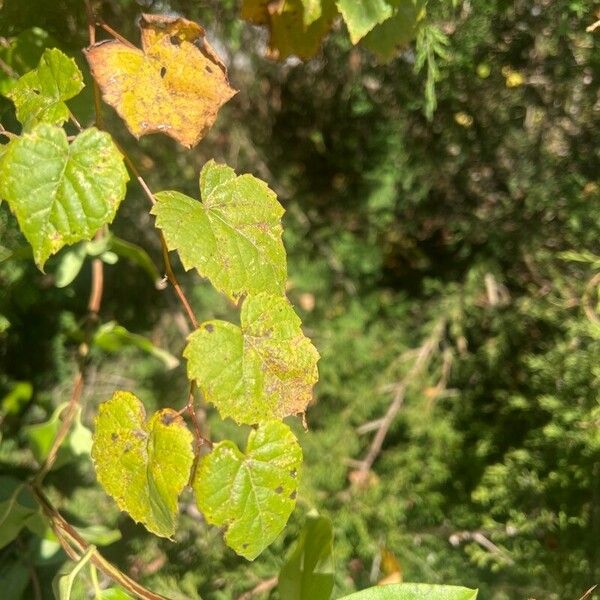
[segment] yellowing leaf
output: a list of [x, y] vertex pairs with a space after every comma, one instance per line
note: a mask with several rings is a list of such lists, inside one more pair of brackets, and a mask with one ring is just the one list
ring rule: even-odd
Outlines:
[[330, 28], [337, 11], [334, 0], [323, 0], [319, 3], [314, 0], [277, 0], [273, 3], [266, 0], [243, 0], [242, 9], [242, 18], [256, 24], [267, 25], [270, 30], [269, 52], [272, 57], [282, 60], [293, 54], [303, 59], [310, 59], [317, 51], [323, 38]]
[[205, 38], [204, 29], [194, 22], [181, 18], [158, 15], [143, 15], [140, 22], [142, 50], [115, 40], [99, 42], [85, 51], [93, 74], [102, 90], [104, 100], [116, 109], [136, 138], [149, 133], [163, 132], [187, 147], [193, 147], [202, 139], [214, 122], [219, 108], [237, 92], [229, 86], [225, 67]]
[[226, 527], [225, 542], [239, 554], [250, 560], [256, 558], [281, 532], [294, 508], [298, 484], [298, 472], [302, 462], [302, 451], [295, 437], [287, 425], [280, 422], [267, 422], [250, 433], [245, 455], [230, 441], [220, 442], [214, 446], [211, 452], [200, 459], [193, 483], [197, 504], [209, 523]]
[[214, 286], [234, 300], [243, 294], [266, 292], [283, 295], [287, 271], [285, 251], [281, 238], [282, 234], [281, 218], [284, 212], [275, 195], [264, 182], [248, 174], [236, 177], [235, 172], [230, 167], [209, 161], [203, 168], [200, 177], [201, 202], [174, 191], [163, 192], [156, 194], [157, 201], [151, 212], [157, 217], [156, 226], [162, 230], [169, 249], [178, 251], [185, 269], [196, 268], [201, 276], [208, 277]]
[[69, 58], [57, 49], [48, 49], [42, 55], [38, 67], [22, 76], [7, 94], [15, 104], [17, 117], [26, 130], [42, 122], [54, 125], [62, 125], [69, 117], [69, 110], [64, 101], [76, 96], [84, 87], [82, 75], [73, 59]]
[[193, 461], [192, 436], [182, 419], [175, 411], [168, 409], [159, 410], [146, 422], [144, 406], [134, 394], [118, 391], [110, 400], [100, 405], [96, 419], [92, 455], [98, 479], [104, 488], [115, 500], [120, 508], [128, 512], [134, 520], [142, 523], [150, 531], [162, 537], [172, 537], [175, 531], [178, 496], [188, 482]]
[[6, 200], [17, 219], [21, 230], [33, 248], [34, 257], [38, 266], [42, 268], [48, 257], [67, 244], [91, 239], [98, 229], [112, 221], [125, 194], [128, 175], [124, 166], [122, 156], [107, 133], [92, 128], [82, 131], [70, 145], [63, 129], [45, 124], [40, 124], [24, 135], [11, 141], [0, 161], [0, 196]]
[[312, 398], [312, 388], [318, 378], [317, 364], [319, 354], [308, 338], [303, 335], [299, 319], [285, 297], [262, 294], [245, 298], [241, 313], [241, 327], [219, 320], [205, 322], [190, 336], [184, 354], [188, 361], [188, 376], [196, 380], [207, 401], [215, 405], [223, 418], [230, 417], [240, 423], [253, 424], [272, 419], [281, 419], [289, 415], [303, 412]]

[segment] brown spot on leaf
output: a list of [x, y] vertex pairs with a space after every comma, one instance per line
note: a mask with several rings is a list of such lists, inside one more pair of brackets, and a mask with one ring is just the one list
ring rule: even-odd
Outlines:
[[160, 72], [160, 77], [163, 78], [165, 77], [167, 70], [164, 66], [162, 66]]
[[296, 469], [292, 469], [290, 472], [290, 476], [293, 478], [295, 478], [297, 474], [297, 470]]
[[211, 324], [207, 324], [205, 327], [205, 329], [208, 333], [212, 333], [214, 330], [214, 326]]
[[283, 491], [283, 487], [281, 485], [276, 488], [275, 488], [274, 492], [278, 494], [282, 493]]
[[117, 440], [119, 436], [118, 435], [117, 433], [113, 432], [111, 435], [111, 439], [113, 442]]
[[163, 413], [161, 417], [161, 421], [164, 425], [168, 426], [169, 425], [174, 421], [174, 418], [171, 414], [167, 413]]
[[297, 492], [295, 489], [290, 495], [289, 497], [291, 500], [295, 500], [297, 496]]

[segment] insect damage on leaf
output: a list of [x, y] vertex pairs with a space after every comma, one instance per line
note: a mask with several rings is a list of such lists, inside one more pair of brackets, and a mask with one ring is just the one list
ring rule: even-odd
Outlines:
[[207, 401], [215, 405], [223, 418], [230, 417], [240, 423], [253, 424], [272, 419], [281, 419], [287, 416], [304, 412], [312, 397], [312, 389], [318, 378], [317, 362], [320, 358], [317, 350], [301, 330], [300, 320], [285, 297], [263, 294], [247, 297], [241, 309], [241, 327], [219, 320], [204, 323], [189, 336], [184, 355], [188, 361], [188, 376], [197, 382]]
[[163, 132], [189, 148], [195, 146], [204, 136], [215, 121], [218, 111], [236, 92], [229, 84], [225, 67], [206, 39], [204, 29], [194, 22], [182, 18], [144, 14], [140, 21], [142, 49], [135, 48], [117, 40], [102, 41], [86, 49], [85, 53], [93, 74], [102, 91], [104, 100], [116, 109], [133, 135], [137, 138], [150, 133]]

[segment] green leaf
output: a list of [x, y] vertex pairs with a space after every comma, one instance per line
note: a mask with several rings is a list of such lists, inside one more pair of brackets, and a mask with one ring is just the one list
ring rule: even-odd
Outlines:
[[320, 18], [322, 14], [322, 7], [321, 0], [301, 0], [304, 9], [303, 16], [303, 22], [305, 28], [309, 26]]
[[299, 318], [286, 298], [261, 294], [247, 297], [241, 309], [241, 327], [219, 320], [205, 322], [189, 336], [184, 355], [188, 361], [188, 376], [197, 381], [206, 401], [214, 403], [223, 418], [230, 417], [239, 423], [253, 424], [272, 419], [281, 419], [287, 416], [304, 412], [312, 397], [312, 388], [318, 379], [317, 362], [320, 356], [309, 339], [303, 335]]
[[144, 270], [149, 276], [158, 289], [161, 280], [161, 276], [158, 271], [154, 263], [146, 251], [138, 245], [120, 238], [111, 234], [109, 241], [109, 249], [121, 257], [125, 258], [132, 262]]
[[347, 26], [352, 43], [355, 44], [377, 25], [389, 19], [393, 14], [393, 7], [390, 0], [337, 0], [337, 5]]
[[279, 596], [288, 600], [329, 600], [334, 586], [333, 537], [332, 523], [328, 518], [308, 513], [305, 525], [293, 550], [280, 570], [278, 581]]
[[26, 484], [11, 477], [4, 476], [0, 476], [0, 548], [4, 547], [14, 540], [30, 518], [38, 512], [38, 506], [30, 492], [27, 490]]
[[[63, 403], [57, 407], [48, 421], [28, 426], [23, 428], [24, 433], [28, 440], [29, 445], [38, 463], [42, 464], [47, 457], [62, 423], [61, 416], [69, 403]], [[90, 454], [92, 443], [92, 436], [90, 430], [81, 423], [81, 409], [77, 408], [73, 426], [60, 448], [53, 466], [56, 469], [81, 456]]]
[[100, 591], [99, 600], [135, 600], [134, 597], [130, 595], [122, 589], [113, 587], [106, 589]]
[[302, 461], [302, 450], [290, 429], [283, 423], [274, 421], [263, 424], [249, 435], [245, 455], [230, 441], [224, 441], [215, 445], [210, 453], [200, 459], [193, 484], [198, 506], [209, 523], [226, 527], [225, 542], [237, 553], [252, 561], [270, 544], [274, 541], [283, 529], [295, 505], [298, 483], [298, 474]]
[[11, 141], [0, 163], [0, 196], [6, 199], [19, 224], [21, 230], [33, 248], [35, 261], [41, 269], [47, 258], [65, 245], [92, 238], [98, 229], [113, 220], [117, 209], [125, 195], [128, 176], [120, 153], [107, 133], [90, 128], [78, 135], [70, 145], [63, 129], [43, 124], [20, 137]]
[[33, 387], [31, 383], [26, 381], [15, 382], [10, 392], [2, 398], [1, 407], [3, 412], [14, 415], [18, 414], [24, 405], [32, 398], [33, 392]]
[[97, 546], [105, 546], [110, 545], [120, 540], [123, 537], [119, 529], [110, 529], [102, 525], [90, 525], [86, 527], [76, 527], [77, 532], [90, 544]]
[[424, 17], [427, 0], [389, 0], [394, 7], [394, 12], [393, 16], [371, 30], [362, 40], [361, 44], [373, 52], [383, 61], [387, 61], [394, 57], [400, 49], [406, 46], [416, 37], [418, 28]]
[[179, 365], [179, 360], [174, 356], [168, 352], [154, 345], [150, 340], [143, 336], [129, 332], [126, 328], [113, 321], [104, 324], [99, 327], [94, 335], [93, 342], [96, 346], [108, 352], [117, 352], [127, 347], [135, 347], [161, 360], [167, 369], [173, 369]]
[[57, 49], [48, 49], [44, 52], [36, 69], [27, 73], [21, 77], [7, 94], [15, 104], [17, 117], [27, 131], [36, 125], [43, 122], [52, 125], [61, 125], [69, 119], [69, 109], [64, 102], [78, 94], [84, 87], [82, 75], [73, 59], [69, 58]]
[[52, 582], [52, 587], [56, 600], [71, 600], [73, 589], [75, 581], [79, 573], [86, 565], [96, 550], [94, 546], [89, 546], [80, 560], [71, 566], [72, 563], [67, 563], [67, 567], [59, 572], [54, 578]]
[[194, 457], [192, 449], [193, 437], [178, 414], [169, 408], [156, 412], [147, 422], [143, 405], [133, 393], [117, 391], [110, 400], [100, 405], [97, 417], [92, 454], [98, 479], [108, 494], [114, 498], [120, 508], [128, 512], [135, 521], [140, 522], [150, 531], [160, 536], [171, 538], [175, 532], [178, 496], [188, 482]]
[[82, 269], [87, 254], [86, 245], [82, 243], [70, 248], [64, 252], [60, 258], [60, 261], [55, 274], [55, 287], [62, 288], [66, 287], [72, 283]]
[[384, 585], [371, 588], [346, 596], [339, 600], [474, 600], [477, 598], [478, 590], [455, 586], [436, 585], [406, 583], [394, 585]]
[[201, 202], [177, 192], [169, 191], [156, 194], [157, 201], [151, 212], [157, 217], [156, 226], [162, 230], [169, 249], [178, 251], [185, 270], [196, 268], [201, 276], [207, 277], [215, 287], [233, 299], [237, 299], [241, 294], [267, 292], [283, 295], [286, 276], [286, 264], [285, 251], [281, 237], [282, 233], [281, 218], [284, 212], [275, 195], [264, 182], [248, 174], [236, 177], [235, 172], [230, 167], [210, 161], [203, 167], [200, 176]]

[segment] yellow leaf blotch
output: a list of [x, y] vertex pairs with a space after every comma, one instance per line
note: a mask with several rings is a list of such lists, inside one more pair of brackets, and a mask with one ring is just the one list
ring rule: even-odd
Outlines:
[[142, 15], [140, 22], [142, 50], [117, 40], [102, 41], [86, 49], [85, 53], [93, 75], [102, 90], [104, 100], [116, 109], [133, 135], [137, 138], [150, 133], [163, 132], [189, 148], [195, 146], [205, 135], [216, 119], [218, 111], [236, 92], [229, 84], [225, 67], [205, 38], [204, 28], [194, 22], [185, 19], [160, 15]]

